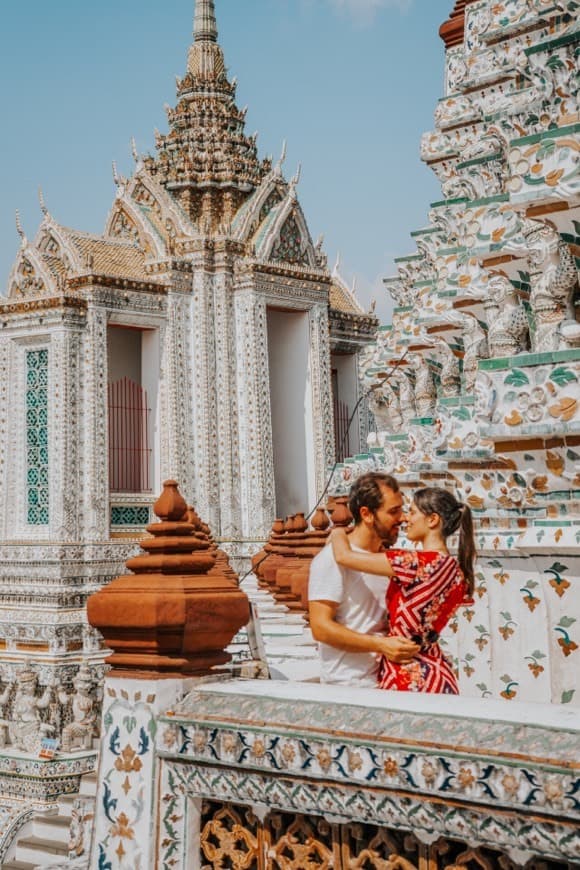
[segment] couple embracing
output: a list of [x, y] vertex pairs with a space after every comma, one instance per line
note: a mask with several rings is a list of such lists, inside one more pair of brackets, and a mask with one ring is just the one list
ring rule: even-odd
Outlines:
[[[350, 489], [349, 506], [354, 519], [354, 528], [349, 535], [342, 528], [331, 531], [330, 543], [312, 562], [309, 582], [310, 622], [313, 635], [320, 645], [321, 681], [403, 691], [458, 694], [457, 679], [438, 642], [439, 635], [454, 613], [473, 594], [475, 548], [471, 510], [445, 489], [428, 487], [416, 491], [408, 513], [404, 516], [402, 496], [396, 479], [387, 474], [369, 473], [358, 479]], [[392, 549], [404, 521], [407, 539], [422, 548], [415, 550]], [[458, 557], [451, 556], [447, 548], [447, 537], [459, 531]]]

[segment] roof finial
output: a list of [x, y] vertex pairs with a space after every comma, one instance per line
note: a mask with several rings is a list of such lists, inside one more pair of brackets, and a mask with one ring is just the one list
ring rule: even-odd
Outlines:
[[42, 189], [39, 185], [38, 192], [39, 202], [41, 211], [44, 216], [47, 217], [49, 216], [49, 213], [45, 203]]
[[133, 158], [136, 164], [139, 164], [140, 160], [140, 159], [136, 143], [135, 137], [131, 137], [131, 150]]
[[194, 30], [193, 34], [195, 42], [217, 42], [218, 34], [215, 10], [214, 0], [196, 0], [194, 20]]
[[18, 233], [21, 239], [23, 247], [27, 244], [27, 238], [24, 231], [21, 223], [19, 210], [17, 209], [15, 213], [15, 217], [16, 227]]
[[292, 180], [292, 183], [295, 187], [299, 184], [301, 176], [302, 169], [302, 165], [300, 162], [297, 167], [297, 170], [295, 175]]
[[336, 261], [333, 270], [332, 275], [334, 276], [338, 276], [341, 262], [341, 258], [340, 251], [338, 251]]
[[112, 161], [112, 170], [113, 178], [114, 182], [117, 187], [121, 184], [120, 179], [118, 172], [116, 161]]

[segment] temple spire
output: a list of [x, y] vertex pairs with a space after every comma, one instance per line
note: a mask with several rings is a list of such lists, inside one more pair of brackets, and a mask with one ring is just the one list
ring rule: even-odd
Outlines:
[[217, 42], [218, 35], [214, 0], [196, 0], [194, 20], [194, 42]]
[[214, 0], [196, 0], [194, 19], [194, 30], [193, 34], [194, 40], [189, 52], [188, 65], [188, 72], [198, 79], [209, 80], [218, 80], [225, 75], [225, 64], [222, 50], [217, 41], [218, 35]]

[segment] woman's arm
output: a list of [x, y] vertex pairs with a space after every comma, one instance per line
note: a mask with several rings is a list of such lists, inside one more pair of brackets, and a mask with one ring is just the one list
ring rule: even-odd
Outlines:
[[335, 529], [331, 532], [330, 540], [337, 565], [361, 572], [381, 576], [393, 576], [394, 572], [391, 564], [384, 553], [363, 553], [352, 550], [346, 532], [342, 529]]

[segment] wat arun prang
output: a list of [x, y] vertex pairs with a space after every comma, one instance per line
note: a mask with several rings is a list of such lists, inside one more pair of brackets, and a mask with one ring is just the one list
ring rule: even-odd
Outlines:
[[580, 209], [577, 2], [506, 0], [502, 2], [459, 2], [440, 32], [446, 44], [445, 93], [435, 110], [435, 130], [422, 136], [421, 155], [442, 183], [442, 199], [432, 204], [427, 225], [411, 233], [415, 252], [397, 259], [398, 276], [384, 281], [396, 304], [392, 326], [381, 327], [377, 343], [366, 352], [364, 379], [375, 421], [368, 454], [347, 460], [337, 471], [332, 492], [345, 492], [354, 476], [376, 466], [395, 473], [409, 492], [429, 482], [449, 486], [472, 507], [478, 528], [479, 571], [474, 605], [460, 611], [447, 638], [464, 695], [580, 706], [580, 600], [574, 589], [580, 581], [580, 340], [578, 268], [580, 253]]

